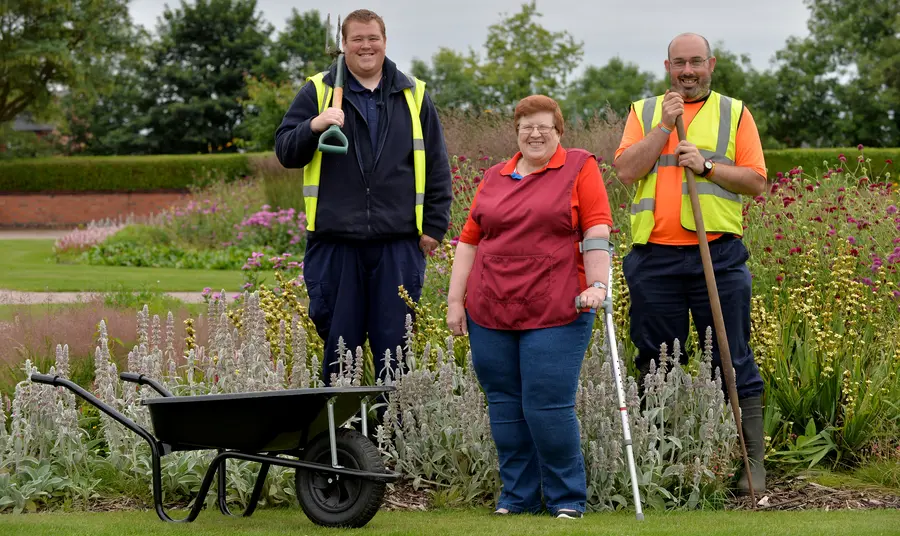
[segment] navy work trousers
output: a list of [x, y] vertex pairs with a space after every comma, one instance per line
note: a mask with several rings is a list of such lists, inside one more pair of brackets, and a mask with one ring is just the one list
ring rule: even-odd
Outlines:
[[[671, 246], [652, 244], [635, 245], [623, 260], [623, 272], [630, 292], [630, 335], [639, 352], [635, 363], [642, 376], [648, 372], [651, 361], [658, 360], [662, 342], [671, 352], [675, 338], [684, 346], [690, 329], [689, 311], [693, 318], [702, 347], [707, 326], [713, 329], [713, 371], [722, 366], [700, 254], [699, 246]], [[764, 385], [749, 344], [751, 332], [750, 304], [751, 298], [751, 277], [746, 264], [749, 254], [741, 239], [727, 235], [710, 243], [710, 253], [722, 310], [728, 343], [736, 378], [736, 387], [739, 399], [763, 394]], [[688, 355], [682, 354], [682, 359], [685, 363]]]
[[330, 385], [330, 373], [339, 371], [338, 338], [343, 337], [346, 348], [355, 353], [357, 347], [363, 346], [367, 337], [373, 354], [376, 377], [383, 377], [385, 351], [389, 350], [395, 360], [397, 346], [405, 347], [405, 319], [412, 311], [397, 293], [402, 284], [415, 302], [420, 298], [424, 280], [425, 258], [418, 245], [418, 239], [413, 237], [386, 241], [336, 242], [313, 238], [309, 239], [304, 259], [304, 278], [309, 294], [309, 315], [324, 342], [323, 377], [326, 385]]

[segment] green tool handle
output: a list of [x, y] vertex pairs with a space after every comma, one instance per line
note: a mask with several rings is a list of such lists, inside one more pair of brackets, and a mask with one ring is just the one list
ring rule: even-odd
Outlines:
[[[323, 153], [338, 154], [346, 154], [348, 151], [348, 139], [337, 125], [331, 125], [319, 138], [318, 150]], [[337, 68], [333, 93], [332, 106], [338, 109], [342, 108], [344, 73], [344, 54], [339, 54], [337, 61]]]

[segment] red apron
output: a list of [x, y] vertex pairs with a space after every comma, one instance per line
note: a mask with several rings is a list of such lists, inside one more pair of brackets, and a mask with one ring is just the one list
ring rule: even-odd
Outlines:
[[572, 222], [572, 192], [578, 173], [591, 154], [581, 149], [568, 149], [564, 166], [517, 180], [500, 173], [503, 164], [495, 165], [485, 173], [484, 181], [471, 216], [481, 228], [483, 236], [478, 245], [474, 264], [467, 282], [466, 308], [473, 321], [483, 327], [504, 330], [519, 330], [552, 327], [568, 324], [576, 319], [575, 298], [581, 293], [579, 272], [584, 270], [582, 254], [578, 250], [582, 232]]

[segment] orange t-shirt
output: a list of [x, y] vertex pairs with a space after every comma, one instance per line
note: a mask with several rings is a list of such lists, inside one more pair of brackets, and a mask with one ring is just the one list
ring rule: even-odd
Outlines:
[[[696, 232], [685, 229], [681, 224], [682, 186], [682, 167], [666, 166], [658, 169], [654, 215], [655, 223], [648, 242], [669, 245], [694, 245], [699, 243]], [[737, 130], [735, 144], [735, 166], [748, 167], [765, 177], [767, 172], [757, 127], [748, 109], [744, 107]], [[629, 114], [621, 143], [615, 154], [616, 159], [629, 147], [644, 138], [639, 118], [633, 108]], [[683, 119], [686, 130], [706, 100], [704, 101], [685, 103]], [[679, 142], [677, 132], [673, 131], [661, 154], [672, 154]], [[721, 236], [721, 234], [707, 233], [707, 239], [711, 241]]]
[[[576, 178], [572, 194], [572, 215], [573, 227], [580, 227], [582, 233], [594, 226], [604, 224], [612, 226], [612, 218], [606, 191], [596, 158], [590, 156]], [[479, 225], [473, 220], [471, 215], [474, 211], [478, 195], [484, 184], [483, 180], [478, 186], [470, 208], [469, 215], [458, 241], [477, 246], [482, 237], [482, 231]], [[558, 168], [565, 164], [567, 151], [560, 144], [546, 166], [536, 171], [532, 175], [538, 174], [549, 168]], [[520, 152], [507, 162], [500, 172], [501, 175], [511, 175], [515, 169], [518, 161], [523, 156]]]

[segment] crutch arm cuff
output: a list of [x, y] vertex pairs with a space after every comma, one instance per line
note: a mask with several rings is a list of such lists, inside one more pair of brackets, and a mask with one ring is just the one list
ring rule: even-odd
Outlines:
[[613, 244], [606, 238], [587, 238], [579, 243], [579, 251], [582, 253], [593, 250], [600, 250], [612, 252], [613, 248]]

